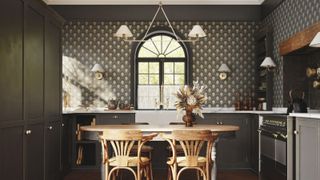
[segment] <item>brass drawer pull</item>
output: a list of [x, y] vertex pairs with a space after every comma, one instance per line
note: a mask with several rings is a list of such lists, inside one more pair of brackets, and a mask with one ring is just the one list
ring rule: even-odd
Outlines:
[[120, 118], [119, 117], [118, 115], [115, 115], [111, 118], [116, 119]]

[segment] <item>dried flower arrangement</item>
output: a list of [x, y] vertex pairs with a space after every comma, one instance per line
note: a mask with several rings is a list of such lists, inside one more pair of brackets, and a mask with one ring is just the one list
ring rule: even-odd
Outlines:
[[[175, 105], [179, 115], [180, 114], [183, 113], [184, 110], [186, 110], [186, 115], [192, 115], [192, 113], [193, 113], [200, 116], [200, 117], [204, 118], [203, 114], [202, 113], [202, 107], [205, 103], [207, 99], [207, 98], [204, 94], [204, 90], [207, 88], [204, 86], [200, 86], [198, 82], [199, 81], [193, 81], [193, 86], [189, 86], [187, 85], [183, 87], [182, 87], [174, 94], [177, 98]], [[183, 120], [187, 123], [185, 119]]]

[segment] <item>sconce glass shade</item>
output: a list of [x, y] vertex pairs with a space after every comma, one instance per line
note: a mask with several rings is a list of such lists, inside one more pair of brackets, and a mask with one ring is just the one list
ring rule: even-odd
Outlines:
[[127, 25], [121, 25], [115, 34], [115, 37], [126, 38], [133, 37], [133, 35], [131, 31], [130, 30]]
[[205, 37], [206, 35], [206, 34], [203, 29], [202, 29], [200, 25], [194, 25], [191, 31], [189, 32], [188, 37], [195, 38], [201, 37]]
[[105, 72], [104, 68], [99, 64], [95, 64], [91, 70], [93, 72], [101, 72], [101, 73]]
[[268, 68], [272, 68], [276, 67], [276, 65], [272, 59], [271, 57], [266, 57], [262, 63], [261, 63], [260, 67]]
[[230, 68], [225, 64], [224, 63], [222, 64], [221, 65], [218, 70], [218, 72], [231, 72]]
[[320, 48], [320, 33], [319, 31], [311, 42], [309, 46], [312, 47]]

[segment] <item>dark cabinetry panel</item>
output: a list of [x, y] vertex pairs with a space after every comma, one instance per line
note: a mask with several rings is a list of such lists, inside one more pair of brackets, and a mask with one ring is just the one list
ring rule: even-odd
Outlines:
[[1, 155], [0, 156], [0, 175], [1, 179], [8, 180], [23, 180], [23, 144], [24, 130], [23, 126], [15, 126], [17, 127], [13, 127], [2, 129], [0, 129], [0, 142], [1, 146], [0, 151]]
[[45, 117], [56, 117], [60, 115], [61, 97], [60, 95], [61, 89], [60, 81], [61, 77], [60, 73], [61, 65], [60, 67], [61, 62], [60, 47], [60, 27], [56, 25], [50, 21], [46, 21], [46, 31], [45, 35], [46, 40], [45, 45]]
[[0, 94], [1, 92], [0, 101], [0, 105], [1, 113], [0, 124], [6, 122], [10, 122], [22, 120], [23, 115], [22, 112], [22, 97], [23, 91], [22, 82], [23, 44], [23, 2], [20, 0], [0, 0], [0, 22], [1, 26], [0, 41], [0, 73], [1, 71], [0, 80]]
[[[45, 167], [50, 168], [48, 180], [60, 180], [60, 138], [60, 106], [61, 102], [60, 89], [61, 58], [60, 53], [60, 31], [59, 29], [62, 18], [60, 17], [47, 7], [43, 1], [35, 0], [0, 0], [0, 22], [1, 26], [0, 35], [0, 105], [1, 112], [0, 125], [0, 179], [13, 180], [45, 180]], [[44, 131], [44, 124], [46, 124], [51, 120], [57, 122], [49, 125], [53, 127], [53, 132]], [[44, 118], [44, 107], [46, 107], [45, 113], [52, 116], [49, 118]], [[51, 90], [46, 93], [46, 100], [44, 96], [45, 87]], [[50, 151], [47, 152], [45, 157], [45, 150]]]
[[251, 154], [250, 152], [251, 158], [250, 156], [251, 168], [256, 172], [258, 172], [259, 164], [259, 135], [258, 131], [259, 127], [259, 115], [252, 115], [250, 121], [251, 131], [250, 135], [251, 141]]
[[224, 139], [223, 137], [219, 139], [219, 141], [217, 145], [217, 159], [218, 167], [223, 168], [221, 169], [236, 168], [250, 168], [249, 160], [250, 152], [250, 126], [248, 122], [248, 117], [235, 117], [231, 118], [222, 118], [220, 121], [225, 125], [235, 125], [240, 127], [239, 131], [235, 132], [234, 136], [226, 136]]
[[26, 142], [25, 140], [26, 148], [26, 161], [25, 166], [26, 176], [26, 180], [43, 180], [44, 178], [44, 132], [43, 125], [44, 124], [41, 123], [37, 124], [32, 124], [27, 126], [27, 128], [26, 132], [30, 131], [28, 132], [30, 133], [26, 135]]
[[57, 122], [53, 122], [49, 123], [46, 127], [45, 143], [45, 179], [48, 180], [57, 180], [61, 179], [60, 174], [60, 142], [61, 122], [59, 121], [55, 121]]
[[106, 114], [97, 114], [96, 117], [96, 124], [119, 124], [130, 123], [134, 123], [135, 121], [135, 114], [133, 113], [110, 113]]
[[250, 168], [250, 127], [249, 120], [250, 116], [247, 114], [227, 114], [207, 113], [203, 115], [205, 119], [197, 118], [196, 122], [200, 124], [235, 125], [240, 127], [240, 130], [234, 133], [226, 133], [221, 135], [218, 141], [216, 146], [217, 150], [216, 158], [217, 160], [217, 164], [219, 169], [237, 169]]
[[71, 124], [73, 117], [71, 116], [64, 116], [62, 120], [61, 139], [61, 164], [62, 176], [66, 175], [70, 169], [71, 165], [71, 161], [72, 141], [72, 137]]
[[25, 10], [25, 48], [24, 68], [25, 90], [25, 111], [27, 119], [39, 119], [43, 117], [43, 78], [44, 50], [44, 16], [40, 14], [34, 9], [28, 6]]

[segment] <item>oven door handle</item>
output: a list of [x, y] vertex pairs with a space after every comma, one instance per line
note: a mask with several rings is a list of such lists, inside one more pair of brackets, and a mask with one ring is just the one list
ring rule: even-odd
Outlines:
[[[257, 131], [262, 132], [266, 132], [271, 135], [275, 138], [278, 138], [279, 134], [277, 133], [272, 132], [268, 130], [261, 128]], [[281, 135], [280, 134], [280, 136], [281, 136]]]
[[281, 133], [280, 132], [280, 135], [283, 139], [287, 139], [288, 136]]

